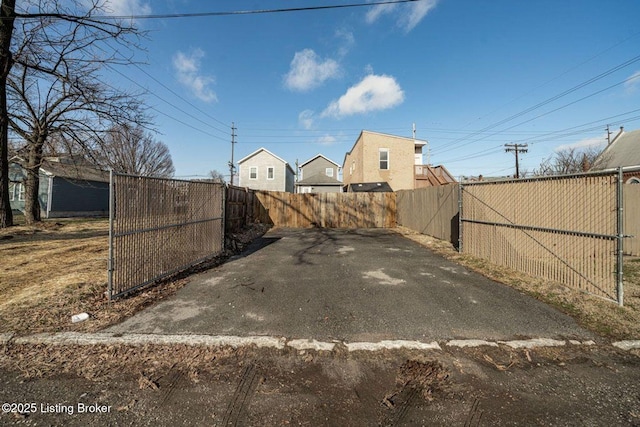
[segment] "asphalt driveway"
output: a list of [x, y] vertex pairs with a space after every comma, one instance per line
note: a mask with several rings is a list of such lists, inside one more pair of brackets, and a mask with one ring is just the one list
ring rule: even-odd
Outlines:
[[243, 336], [263, 335], [323, 340], [372, 341], [391, 339], [419, 340], [473, 339], [500, 340], [539, 338], [589, 339], [594, 335], [580, 327], [568, 316], [511, 288], [494, 282], [445, 259], [392, 231], [379, 229], [355, 230], [304, 229], [281, 230], [271, 231], [253, 243], [246, 252], [213, 270], [193, 276], [190, 283], [171, 298], [138, 314], [107, 331], [129, 333], [238, 335]]

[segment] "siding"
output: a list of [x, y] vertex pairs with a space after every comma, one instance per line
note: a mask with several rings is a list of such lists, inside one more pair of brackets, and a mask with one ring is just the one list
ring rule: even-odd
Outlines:
[[[239, 185], [242, 187], [247, 187], [251, 189], [270, 191], [286, 191], [293, 192], [293, 174], [289, 171], [285, 174], [286, 167], [283, 162], [265, 151], [261, 151], [239, 165]], [[250, 172], [250, 168], [254, 166], [258, 168], [258, 175], [256, 180], [251, 180], [249, 176]], [[274, 180], [267, 180], [267, 171], [269, 167], [274, 167]]]
[[101, 182], [87, 181], [58, 177], [54, 177], [53, 181], [52, 204], [49, 217], [55, 217], [81, 215], [96, 215], [107, 216], [109, 211], [109, 183]]
[[338, 179], [338, 173], [336, 165], [332, 163], [324, 158], [318, 157], [311, 162], [305, 165], [301, 170], [303, 171], [302, 176], [303, 179], [311, 177], [317, 174], [326, 174], [326, 168], [333, 168], [333, 178]]

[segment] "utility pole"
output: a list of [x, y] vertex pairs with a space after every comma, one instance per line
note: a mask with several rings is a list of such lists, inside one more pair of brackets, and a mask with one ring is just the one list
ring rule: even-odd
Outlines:
[[506, 149], [504, 150], [507, 152], [515, 152], [516, 179], [520, 178], [519, 177], [519, 153], [524, 153], [528, 152], [528, 144], [520, 144], [514, 143], [516, 144], [505, 144]]
[[608, 123], [606, 129], [607, 134], [607, 138], [608, 146], [611, 142], [611, 135], [610, 126]]
[[234, 122], [232, 122], [231, 133], [231, 161], [229, 162], [230, 176], [230, 184], [234, 186], [234, 174], [235, 170], [234, 159], [234, 144], [236, 143], [235, 139], [236, 135], [235, 133], [236, 129]]

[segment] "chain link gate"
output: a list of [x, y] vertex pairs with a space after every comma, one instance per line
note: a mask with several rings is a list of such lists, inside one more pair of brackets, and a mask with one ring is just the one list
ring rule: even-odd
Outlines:
[[225, 186], [217, 183], [134, 176], [110, 172], [110, 215], [109, 248], [108, 296], [111, 300], [212, 257], [222, 252], [224, 245], [224, 218]]
[[623, 305], [622, 270], [623, 240], [622, 193], [622, 169], [615, 171], [460, 184], [460, 235], [459, 250], [527, 274], [563, 284], [618, 303]]

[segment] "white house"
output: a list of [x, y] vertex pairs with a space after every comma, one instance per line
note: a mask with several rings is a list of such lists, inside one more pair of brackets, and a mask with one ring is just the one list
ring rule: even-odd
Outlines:
[[287, 162], [264, 148], [260, 148], [242, 159], [238, 162], [239, 168], [238, 172], [239, 178], [239, 185], [242, 187], [247, 187], [251, 189], [269, 191], [294, 192], [294, 180], [295, 172]]

